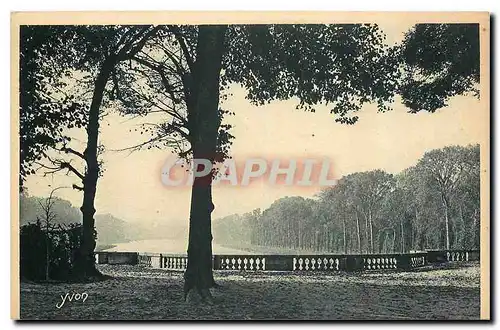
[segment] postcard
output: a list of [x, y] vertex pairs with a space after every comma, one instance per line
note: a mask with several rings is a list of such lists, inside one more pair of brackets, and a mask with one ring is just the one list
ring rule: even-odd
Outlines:
[[483, 12], [150, 12], [17, 12], [11, 14], [12, 118], [11, 318], [18, 320], [407, 320], [490, 320], [490, 16]]

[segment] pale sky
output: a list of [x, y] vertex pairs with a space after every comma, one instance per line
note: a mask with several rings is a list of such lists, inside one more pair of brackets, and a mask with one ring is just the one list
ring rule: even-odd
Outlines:
[[[234, 111], [236, 115], [227, 119], [235, 128], [230, 132], [236, 137], [230, 153], [236, 160], [251, 157], [288, 159], [312, 156], [330, 158], [335, 179], [352, 172], [380, 169], [396, 173], [414, 164], [428, 150], [456, 144], [465, 145], [484, 141], [484, 135], [480, 124], [486, 121], [487, 111], [483, 111], [478, 100], [472, 97], [454, 97], [448, 106], [432, 114], [428, 113], [408, 114], [403, 105], [396, 101], [393, 111], [378, 114], [374, 105], [367, 105], [359, 113], [359, 122], [351, 126], [336, 123], [325, 106], [312, 114], [295, 109], [295, 101], [276, 102], [260, 107], [252, 106], [245, 98], [245, 91], [235, 86], [232, 97], [222, 104], [222, 108]], [[190, 187], [165, 187], [161, 181], [161, 169], [165, 161], [171, 154], [169, 150], [146, 150], [133, 153], [107, 151], [103, 157], [106, 171], [99, 181], [95, 206], [99, 214], [110, 213], [126, 221], [141, 221], [170, 223], [176, 225], [189, 223]], [[318, 192], [319, 187], [309, 188], [290, 186], [270, 186], [261, 182], [246, 187], [216, 186], [213, 195], [215, 207], [214, 218], [236, 213], [248, 212], [256, 208], [266, 208], [279, 197], [299, 195], [309, 197]], [[102, 123], [100, 141], [109, 151], [140, 143], [145, 136], [128, 131], [138, 125], [138, 121], [110, 114]], [[61, 174], [45, 178], [39, 175], [29, 177], [26, 185], [31, 196], [47, 196], [53, 187], [70, 185], [78, 181]], [[413, 24], [400, 20], [381, 25], [391, 43], [400, 40], [403, 33]], [[69, 201], [78, 208], [82, 202], [82, 193], [69, 189], [59, 189], [56, 195]], [[86, 139], [85, 135], [80, 132], [77, 138]]]

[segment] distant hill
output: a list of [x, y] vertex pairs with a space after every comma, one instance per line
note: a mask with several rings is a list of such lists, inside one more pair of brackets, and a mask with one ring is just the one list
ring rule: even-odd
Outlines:
[[[129, 241], [134, 238], [130, 236], [133, 231], [128, 223], [109, 214], [97, 214], [95, 217], [95, 225], [98, 233], [97, 242], [100, 246]], [[20, 225], [37, 222], [37, 218], [43, 219], [43, 210], [40, 203], [44, 204], [46, 199], [38, 197], [28, 197], [20, 196]], [[53, 210], [56, 215], [55, 223], [66, 224], [82, 222], [82, 216], [79, 208], [72, 206], [70, 202], [59, 198], [55, 198]]]
[[[188, 233], [187, 228], [187, 219], [185, 226], [181, 225], [173, 225], [167, 222], [141, 221], [128, 222], [118, 218], [110, 214], [95, 214], [95, 224], [97, 232], [97, 244], [102, 246], [109, 245], [137, 240], [156, 239], [170, 239], [187, 238]], [[35, 197], [30, 197], [20, 196], [20, 226], [36, 222], [37, 218], [43, 219], [43, 210], [40, 204], [45, 202], [45, 198]], [[56, 215], [56, 223], [66, 224], [82, 222], [82, 216], [78, 207], [74, 207], [69, 201], [58, 198], [54, 198], [56, 202], [54, 204], [54, 211]]]

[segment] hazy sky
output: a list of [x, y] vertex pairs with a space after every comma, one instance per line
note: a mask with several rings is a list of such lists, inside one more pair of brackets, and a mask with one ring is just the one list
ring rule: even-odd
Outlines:
[[[454, 144], [464, 145], [484, 140], [479, 122], [486, 123], [486, 111], [479, 111], [479, 101], [471, 97], [454, 97], [449, 106], [433, 114], [425, 113], [411, 114], [396, 100], [393, 112], [377, 113], [375, 106], [365, 106], [359, 113], [360, 118], [357, 124], [350, 126], [335, 123], [326, 106], [315, 113], [308, 113], [295, 109], [295, 101], [276, 102], [260, 107], [252, 106], [245, 98], [245, 90], [235, 87], [232, 96], [222, 106], [235, 112], [235, 116], [227, 120], [235, 126], [231, 132], [236, 138], [231, 149], [231, 155], [236, 159], [255, 157], [287, 159], [311, 156], [329, 158], [332, 162], [331, 166], [335, 179], [352, 172], [380, 169], [395, 173], [413, 164], [428, 150]], [[104, 176], [99, 180], [96, 201], [97, 213], [110, 213], [124, 220], [162, 222], [187, 225], [191, 190], [187, 187], [165, 187], [161, 181], [161, 169], [165, 161], [171, 154], [169, 150], [147, 150], [133, 153], [107, 151], [104, 155], [105, 169]], [[255, 208], [266, 208], [275, 200], [281, 197], [294, 195], [313, 196], [319, 189], [281, 186], [269, 186], [261, 181], [247, 187], [214, 186], [214, 218], [230, 214], [250, 211]], [[109, 151], [137, 144], [145, 137], [129, 131], [137, 126], [139, 122], [110, 114], [101, 125], [101, 142]], [[70, 186], [77, 181], [62, 174], [51, 177], [33, 176], [29, 177], [26, 184], [30, 195], [42, 196], [50, 194], [51, 187]], [[403, 33], [413, 24], [402, 17], [400, 21], [393, 21], [380, 25], [388, 35], [388, 42], [392, 43], [402, 39]], [[82, 201], [82, 193], [69, 189], [61, 189], [56, 194], [79, 207]], [[80, 133], [77, 138], [84, 140], [86, 135]]]

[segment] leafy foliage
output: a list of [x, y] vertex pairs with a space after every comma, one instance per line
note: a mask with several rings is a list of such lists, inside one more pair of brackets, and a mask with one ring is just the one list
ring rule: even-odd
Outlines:
[[22, 279], [37, 280], [41, 280], [45, 279], [45, 273], [47, 256], [47, 252], [49, 253], [50, 273], [49, 275], [51, 280], [70, 280], [73, 276], [74, 257], [81, 241], [81, 224], [71, 224], [64, 226], [59, 226], [59, 229], [48, 232], [44, 229], [40, 221], [33, 223], [27, 224], [21, 227], [20, 234], [20, 275]]
[[[71, 139], [67, 129], [78, 128], [86, 128], [88, 123], [88, 113], [91, 101], [93, 85], [99, 69], [105, 60], [111, 56], [117, 56], [120, 61], [141, 46], [141, 38], [152, 30], [150, 26], [44, 26], [22, 26], [20, 33], [20, 138], [21, 150], [20, 154], [21, 166], [20, 177], [21, 185], [26, 176], [35, 173], [34, 165], [47, 157], [47, 151], [52, 149], [69, 151], [65, 148]], [[104, 98], [104, 106], [109, 105], [109, 99], [117, 93], [118, 87], [106, 91], [108, 98]]]
[[68, 137], [63, 134], [64, 127], [74, 126], [81, 127], [85, 124], [86, 119], [82, 105], [76, 102], [75, 95], [69, 94], [64, 91], [68, 84], [64, 79], [70, 77], [71, 54], [59, 51], [72, 41], [74, 35], [61, 26], [22, 26], [20, 30], [20, 119], [20, 137], [21, 181], [29, 174], [34, 174], [33, 162], [41, 160], [45, 151], [59, 143], [66, 141]]
[[479, 24], [419, 24], [407, 33], [400, 50], [400, 55], [403, 66], [403, 79], [401, 83], [400, 90], [404, 105], [410, 108], [413, 113], [423, 110], [433, 112], [447, 105], [447, 101], [454, 95], [461, 95], [471, 92], [478, 96], [479, 92], [477, 88], [480, 76]]
[[332, 112], [338, 116], [335, 120], [353, 125], [358, 118], [347, 114], [357, 111], [367, 102], [376, 102], [382, 111], [389, 109], [387, 104], [393, 100], [393, 93], [396, 82], [396, 74], [394, 57], [389, 56], [390, 50], [384, 42], [384, 36], [376, 24], [352, 24], [348, 25], [337, 24], [333, 25], [264, 25], [234, 26], [229, 30], [222, 85], [234, 82], [243, 85], [248, 91], [248, 98], [257, 105], [276, 100], [284, 100], [297, 97], [299, 101], [297, 108], [313, 111], [318, 104], [333, 104]]

